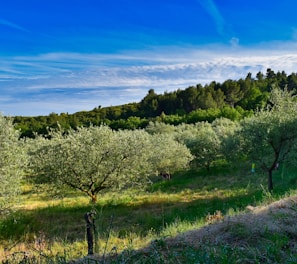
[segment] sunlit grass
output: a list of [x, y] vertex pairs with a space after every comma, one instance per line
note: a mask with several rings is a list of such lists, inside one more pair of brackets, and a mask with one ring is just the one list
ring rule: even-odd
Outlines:
[[[275, 178], [276, 192], [272, 195], [265, 193], [266, 175], [229, 171], [220, 174], [204, 173], [192, 171], [175, 175], [171, 181], [160, 181], [144, 190], [131, 190], [115, 193], [105, 193], [98, 197], [98, 202], [95, 207], [97, 213], [95, 221], [99, 238], [98, 244], [99, 254], [103, 255], [108, 252], [113, 252], [118, 254], [122, 251], [140, 249], [150, 245], [151, 241], [169, 238], [190, 230], [199, 228], [207, 224], [207, 216], [218, 211], [225, 216], [243, 212], [248, 205], [257, 205], [270, 202], [284, 195], [291, 195], [296, 194], [295, 190], [288, 191], [296, 179], [294, 172], [284, 177], [281, 171], [276, 173]], [[15, 252], [34, 252], [38, 255], [42, 253], [48, 256], [60, 256], [69, 260], [84, 257], [87, 253], [87, 245], [85, 237], [85, 227], [84, 214], [93, 209], [87, 197], [72, 191], [63, 197], [52, 198], [47, 192], [35, 192], [32, 186], [27, 185], [20, 203], [13, 214], [0, 222], [0, 260]]]

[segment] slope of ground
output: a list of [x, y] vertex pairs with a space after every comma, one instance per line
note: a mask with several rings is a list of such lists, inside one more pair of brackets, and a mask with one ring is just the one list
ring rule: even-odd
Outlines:
[[111, 254], [104, 258], [96, 256], [90, 257], [77, 261], [77, 263], [107, 263], [297, 263], [297, 196], [292, 196], [265, 206], [254, 207], [248, 206], [246, 212], [232, 217], [223, 217], [218, 211], [216, 214], [208, 216], [208, 225], [196, 230], [189, 231], [172, 238], [163, 238], [152, 242], [150, 246], [137, 251], [126, 251], [119, 255]]

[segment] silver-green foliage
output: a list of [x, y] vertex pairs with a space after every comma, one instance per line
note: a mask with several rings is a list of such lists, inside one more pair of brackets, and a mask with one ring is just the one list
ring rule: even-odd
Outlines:
[[257, 112], [254, 116], [244, 119], [241, 124], [242, 126], [241, 134], [242, 138], [241, 143], [241, 150], [247, 155], [249, 159], [268, 173], [268, 188], [271, 192], [273, 188], [272, 179], [272, 171], [276, 168], [278, 163], [287, 161], [289, 156], [294, 159], [296, 158], [297, 129], [297, 103], [292, 93], [275, 87], [271, 92], [270, 101], [270, 106]]
[[[66, 185], [85, 193], [95, 202], [98, 194], [104, 191], [109, 191], [122, 189], [138, 185], [143, 186], [148, 180], [148, 176], [156, 173], [156, 171], [169, 168], [173, 170], [186, 166], [191, 156], [187, 151], [186, 147], [175, 142], [173, 138], [165, 137], [161, 140], [154, 136], [142, 130], [132, 130], [115, 131], [106, 126], [96, 127], [92, 126], [87, 128], [79, 128], [76, 130], [70, 130], [65, 133], [62, 130], [50, 133], [51, 140], [40, 138], [35, 139], [36, 148], [31, 153], [31, 162], [32, 168], [36, 175], [41, 181], [54, 183], [57, 186]], [[185, 158], [187, 152], [188, 159]]]
[[149, 162], [153, 167], [154, 171], [158, 173], [163, 172], [172, 173], [180, 169], [183, 169], [187, 167], [190, 161], [194, 158], [189, 149], [183, 144], [179, 142], [175, 139], [175, 133], [162, 133], [160, 134], [155, 134], [150, 136], [151, 140], [151, 149], [152, 153], [151, 153]]
[[202, 166], [208, 169], [212, 166], [213, 162], [219, 158], [220, 154], [220, 141], [215, 132], [211, 124], [207, 122], [200, 122], [193, 126], [194, 130], [193, 131], [192, 137], [188, 137], [185, 141], [185, 143], [191, 150], [191, 151], [195, 157], [195, 161]]
[[146, 129], [149, 133], [172, 136], [179, 142], [187, 146], [193, 156], [193, 160], [192, 165], [209, 169], [214, 163], [220, 159], [232, 160], [238, 156], [239, 154], [237, 150], [238, 141], [236, 139], [237, 131], [241, 130], [239, 122], [224, 118], [219, 118], [211, 123], [205, 122], [198, 122], [194, 124], [182, 124], [175, 126], [157, 122], [153, 123], [151, 122]]
[[240, 123], [237, 121], [233, 121], [229, 119], [225, 118], [218, 118], [212, 123], [212, 127], [220, 143], [219, 152], [220, 152], [219, 156], [226, 159], [228, 161], [232, 161], [236, 160], [239, 156], [243, 155], [239, 152], [238, 146], [239, 138], [237, 135], [241, 128]]
[[0, 114], [0, 183], [0, 213], [3, 213], [10, 209], [15, 202], [21, 190], [21, 180], [23, 176], [26, 163], [26, 154], [23, 141], [19, 139], [19, 132], [14, 127], [12, 119], [11, 119]]
[[193, 163], [194, 161], [195, 166], [208, 168], [209, 170], [215, 161], [221, 157], [221, 152], [220, 148], [221, 144], [220, 140], [215, 131], [210, 123], [206, 122], [197, 122], [199, 123], [188, 125], [184, 124], [177, 127], [176, 132], [176, 137], [179, 141], [184, 143], [190, 150], [194, 158]]

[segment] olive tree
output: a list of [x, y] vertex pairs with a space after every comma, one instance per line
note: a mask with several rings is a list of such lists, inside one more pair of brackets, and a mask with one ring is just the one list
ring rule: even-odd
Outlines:
[[251, 160], [260, 166], [268, 174], [268, 190], [273, 191], [273, 181], [272, 177], [273, 171], [280, 162], [286, 161], [289, 156], [293, 154], [296, 155], [293, 151], [297, 141], [297, 104], [294, 97], [291, 92], [277, 88], [272, 89], [268, 107], [257, 112], [254, 116], [244, 119], [241, 124], [242, 126], [241, 133], [242, 139], [241, 144], [242, 150], [247, 156]]
[[16, 130], [13, 124], [13, 120], [0, 114], [0, 183], [0, 213], [6, 212], [13, 205], [21, 191], [21, 180], [24, 174], [26, 163], [26, 154], [22, 139], [21, 141], [19, 138], [20, 132]]
[[175, 133], [162, 133], [160, 134], [155, 134], [150, 136], [151, 140], [151, 148], [150, 148], [152, 152], [149, 159], [149, 162], [157, 174], [162, 173], [173, 173], [178, 170], [186, 168], [192, 159], [194, 158], [189, 149], [183, 144], [179, 142], [175, 139]]
[[241, 154], [240, 152], [240, 148], [238, 148], [238, 131], [239, 131], [241, 127], [240, 122], [236, 121], [233, 121], [229, 119], [222, 117], [223, 118], [219, 118], [212, 122], [212, 127], [220, 143], [220, 150], [219, 150], [221, 157], [225, 159], [227, 161], [231, 162], [238, 159], [238, 158]]
[[148, 133], [153, 134], [165, 134], [163, 133], [171, 134], [175, 132], [175, 126], [161, 122], [153, 122], [151, 120], [145, 129]]
[[[70, 130], [65, 133], [59, 130], [50, 134], [50, 139], [37, 139], [39, 147], [31, 152], [31, 164], [36, 176], [43, 181], [54, 183], [57, 186], [65, 185], [83, 192], [89, 196], [93, 202], [96, 202], [98, 193], [126, 188], [137, 185], [143, 186], [148, 180], [148, 176], [154, 174], [156, 170], [169, 164], [163, 163], [160, 157], [160, 148], [164, 147], [164, 144], [157, 144], [156, 140], [153, 136], [142, 130], [130, 130], [115, 131], [106, 126], [94, 127], [92, 126], [87, 128], [79, 128], [76, 130]], [[180, 155], [179, 150], [175, 148], [177, 160]], [[169, 158], [173, 158], [167, 155], [164, 150], [164, 157]], [[157, 155], [158, 159], [153, 158]], [[176, 164], [181, 165], [177, 161]]]
[[220, 141], [215, 131], [210, 123], [206, 122], [199, 122], [193, 125], [186, 125], [188, 126], [181, 125], [179, 131], [177, 131], [177, 136], [178, 140], [184, 143], [190, 150], [194, 158], [195, 165], [201, 167], [205, 167], [208, 171], [215, 161], [221, 157], [220, 146]]

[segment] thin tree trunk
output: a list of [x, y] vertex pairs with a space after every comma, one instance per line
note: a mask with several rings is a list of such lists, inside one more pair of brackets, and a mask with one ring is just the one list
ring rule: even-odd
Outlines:
[[91, 204], [94, 205], [97, 203], [97, 195], [96, 194], [92, 194], [90, 195], [91, 199]]
[[91, 213], [86, 213], [85, 215], [86, 227], [87, 235], [88, 251], [88, 255], [93, 255], [94, 253], [93, 249], [94, 245], [94, 237], [93, 230], [94, 232], [93, 225], [93, 218]]
[[272, 174], [272, 170], [271, 168], [268, 172], [268, 191], [271, 192], [272, 192], [273, 188]]

